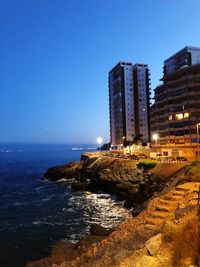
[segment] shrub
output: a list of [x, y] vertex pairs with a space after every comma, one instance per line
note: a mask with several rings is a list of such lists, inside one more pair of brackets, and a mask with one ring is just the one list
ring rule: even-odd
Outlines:
[[147, 171], [155, 167], [156, 165], [156, 163], [154, 161], [150, 160], [143, 160], [139, 162], [138, 167], [138, 168], [143, 169], [146, 171]]
[[172, 262], [172, 266], [183, 267], [194, 265], [197, 261], [198, 253], [198, 218], [196, 212], [197, 211], [193, 211], [189, 213], [186, 216], [180, 220], [178, 224], [169, 221], [165, 223], [164, 227], [163, 228], [163, 238], [168, 245], [169, 243], [172, 248], [173, 254]]
[[190, 165], [186, 167], [185, 170], [184, 176], [184, 180], [194, 182], [200, 182], [200, 165]]

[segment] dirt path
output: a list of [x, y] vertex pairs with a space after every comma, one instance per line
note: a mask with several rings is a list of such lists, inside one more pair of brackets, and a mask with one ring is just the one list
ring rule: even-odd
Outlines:
[[150, 172], [158, 176], [162, 176], [163, 177], [168, 178], [175, 175], [175, 174], [179, 172], [183, 169], [184, 169], [185, 165], [184, 163], [157, 163], [157, 164]]

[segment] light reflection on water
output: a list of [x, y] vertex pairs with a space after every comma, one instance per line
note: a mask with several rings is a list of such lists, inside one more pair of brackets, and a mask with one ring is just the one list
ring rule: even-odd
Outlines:
[[[41, 146], [37, 147], [30, 147], [24, 146], [23, 148], [19, 147], [20, 153], [0, 153], [0, 240], [4, 240], [0, 244], [0, 266], [5, 267], [22, 267], [26, 265], [27, 260], [32, 260], [48, 256], [51, 250], [52, 245], [62, 239], [74, 242], [89, 234], [89, 229], [91, 224], [96, 223], [108, 228], [113, 228], [122, 220], [131, 218], [130, 212], [123, 208], [123, 203], [116, 201], [114, 197], [104, 193], [74, 192], [71, 191], [69, 184], [62, 184], [50, 183], [41, 179], [45, 171], [51, 166], [58, 165], [70, 161], [77, 161], [83, 151], [68, 151], [59, 147], [46, 147]], [[2, 150], [9, 150], [3, 145]]]
[[124, 202], [118, 202], [113, 198], [108, 194], [102, 194], [86, 192], [81, 192], [74, 196], [69, 199], [69, 205], [73, 206], [77, 210], [84, 207], [83, 217], [83, 221], [89, 224], [97, 223], [106, 228], [113, 228], [115, 227], [123, 220], [132, 218], [130, 211], [124, 209], [123, 206]]

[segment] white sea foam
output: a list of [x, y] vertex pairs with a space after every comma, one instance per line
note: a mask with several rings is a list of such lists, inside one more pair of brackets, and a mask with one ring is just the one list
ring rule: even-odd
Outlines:
[[40, 186], [36, 188], [36, 191], [40, 191], [43, 187], [44, 189], [44, 186]]
[[15, 201], [14, 206], [20, 206], [25, 204], [27, 203], [21, 202], [16, 202]]
[[71, 151], [78, 150], [84, 150], [84, 148], [82, 147], [75, 147], [71, 149], [73, 150]]
[[24, 150], [13, 150], [7, 149], [3, 149], [1, 150], [0, 151], [2, 153], [7, 153], [20, 152], [24, 152]]
[[57, 183], [62, 182], [66, 182], [68, 180], [65, 178], [61, 178], [61, 179], [56, 181]]
[[49, 196], [42, 199], [42, 201], [44, 201], [45, 202], [50, 200], [56, 196], [56, 194], [51, 194], [53, 195], [49, 195]]
[[76, 243], [78, 240], [78, 236], [75, 234], [71, 234], [70, 238], [68, 238], [68, 241], [71, 243]]
[[52, 197], [46, 197], [48, 198], [43, 198], [42, 201], [45, 202], [49, 201], [51, 198]]
[[40, 220], [32, 222], [33, 225], [40, 225], [41, 223], [41, 221]]
[[37, 220], [39, 221], [33, 221], [32, 224], [35, 225], [48, 225], [52, 226], [57, 225], [59, 226], [66, 225], [66, 222], [53, 222], [43, 221]]

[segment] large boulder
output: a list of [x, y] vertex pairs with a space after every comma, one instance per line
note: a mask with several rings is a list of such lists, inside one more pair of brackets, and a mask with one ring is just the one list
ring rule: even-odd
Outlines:
[[160, 233], [155, 236], [149, 239], [146, 243], [146, 247], [151, 256], [156, 254], [160, 248], [162, 243], [162, 234]]
[[92, 224], [90, 228], [90, 232], [92, 235], [99, 236], [107, 236], [111, 234], [114, 230], [115, 229], [108, 229], [100, 225], [96, 224]]
[[71, 162], [60, 166], [49, 168], [45, 174], [44, 175], [45, 178], [55, 181], [63, 178], [68, 179], [76, 178], [76, 179], [80, 178], [81, 174], [82, 164], [82, 162]]
[[[153, 256], [142, 255], [138, 260], [135, 265], [135, 267], [161, 267], [161, 266], [157, 258], [151, 257]], [[130, 266], [132, 265], [127, 265]]]

